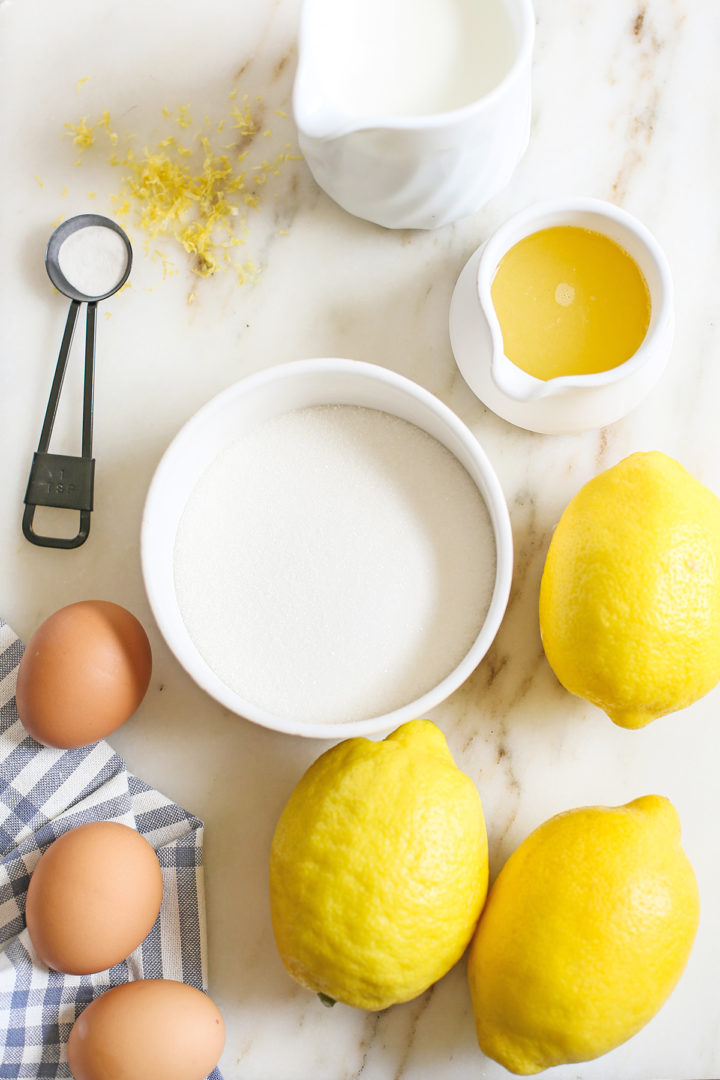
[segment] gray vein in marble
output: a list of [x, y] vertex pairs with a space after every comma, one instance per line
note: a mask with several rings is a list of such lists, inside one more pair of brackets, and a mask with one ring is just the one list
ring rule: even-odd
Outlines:
[[635, 19], [633, 26], [633, 32], [636, 37], [640, 37], [642, 33], [647, 5], [644, 4]]
[[400, 1080], [405, 1073], [417, 1032], [417, 1027], [422, 1017], [428, 1008], [432, 1000], [435, 988], [433, 985], [419, 998], [417, 1003], [413, 1009], [413, 1015], [410, 1029], [403, 1052], [392, 1076], [392, 1080]]
[[[462, 752], [464, 758], [480, 735], [494, 754], [493, 766], [503, 770], [505, 809], [502, 828], [493, 838], [494, 847], [501, 845], [516, 817], [522, 791], [520, 777], [512, 754], [516, 728], [511, 728], [511, 719], [525, 702], [531, 701], [538, 677], [547, 667], [537, 625], [537, 600], [540, 578], [552, 528], [540, 524], [536, 498], [529, 484], [518, 491], [510, 506], [516, 549], [514, 580], [506, 615], [497, 637], [483, 662], [456, 696], [462, 722], [472, 721], [470, 729], [473, 733], [465, 741]], [[477, 718], [482, 717], [490, 727], [482, 732]]]
[[358, 1051], [361, 1056], [359, 1067], [348, 1076], [348, 1080], [357, 1080], [363, 1073], [366, 1067], [369, 1053], [373, 1046], [377, 1036], [382, 1013], [374, 1013], [367, 1016], [364, 1026], [365, 1031], [359, 1042]]
[[610, 466], [610, 462], [606, 461], [611, 452], [616, 439], [616, 432], [615, 427], [611, 426], [599, 430], [597, 434], [597, 446], [595, 456], [595, 474], [600, 473]]
[[[635, 173], [645, 162], [648, 150], [655, 134], [659, 114], [667, 81], [667, 73], [677, 46], [677, 37], [670, 39], [661, 35], [648, 8], [648, 3], [642, 3], [635, 16], [628, 24], [635, 48], [640, 54], [634, 66], [635, 78], [635, 92], [625, 99], [633, 105], [632, 115], [628, 118], [625, 151], [611, 186], [611, 199], [621, 205], [625, 200]], [[665, 52], [664, 65], [660, 65], [660, 59]], [[674, 26], [677, 30], [682, 20]]]
[[247, 71], [253, 61], [263, 52], [263, 48], [272, 28], [278, 8], [278, 2], [276, 1], [274, 3], [267, 5], [267, 14], [265, 19], [255, 41], [254, 48], [247, 59], [237, 70], [235, 78], [239, 80]]

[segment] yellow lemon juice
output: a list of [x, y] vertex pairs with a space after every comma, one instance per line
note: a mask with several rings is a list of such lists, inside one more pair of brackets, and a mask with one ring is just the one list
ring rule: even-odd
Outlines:
[[511, 362], [534, 377], [544, 380], [563, 375], [596, 373], [609, 370], [630, 359], [643, 341], [649, 324], [651, 307], [648, 286], [637, 264], [625, 250], [608, 236], [582, 227], [558, 226], [534, 232], [511, 247], [501, 260], [490, 291], [502, 332], [505, 354]]

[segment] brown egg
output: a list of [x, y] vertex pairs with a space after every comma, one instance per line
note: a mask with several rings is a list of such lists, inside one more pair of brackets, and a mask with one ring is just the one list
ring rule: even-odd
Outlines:
[[148, 841], [132, 828], [116, 822], [93, 822], [72, 829], [53, 842], [42, 855], [31, 877], [26, 904], [26, 923], [32, 943], [40, 959], [49, 967], [67, 974], [88, 974], [102, 971], [127, 958], [149, 933], [159, 913], [162, 895], [162, 875], [157, 856]]
[[90, 600], [71, 604], [54, 613], [32, 634], [19, 665], [16, 695], [18, 714], [27, 731], [39, 742], [58, 748], [71, 748], [84, 746], [103, 738], [123, 724], [137, 709], [148, 687], [152, 663], [149, 641], [141, 624], [129, 611], [111, 602]]
[[91, 1002], [74, 1024], [68, 1040], [68, 1064], [75, 1080], [203, 1080], [218, 1063], [225, 1042], [225, 1029], [221, 1014], [211, 999], [199, 990], [180, 982], [153, 979], [135, 981], [112, 988]]

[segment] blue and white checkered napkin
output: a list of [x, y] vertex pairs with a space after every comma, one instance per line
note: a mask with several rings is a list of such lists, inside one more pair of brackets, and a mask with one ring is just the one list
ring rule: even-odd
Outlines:
[[[103, 741], [76, 750], [62, 751], [42, 746], [26, 733], [18, 718], [14, 699], [17, 669], [24, 647], [10, 627], [0, 619], [0, 1079], [71, 1078], [64, 1049], [73, 1023], [85, 1006], [108, 987], [142, 978], [169, 977], [206, 990], [206, 957], [202, 856], [203, 823], [127, 771], [124, 761]], [[91, 977], [63, 975], [48, 969], [35, 955], [25, 924], [24, 907], [30, 876], [43, 850], [59, 835], [80, 824], [97, 820], [114, 820], [135, 828], [147, 838], [157, 852], [163, 874], [163, 899], [160, 915], [149, 935], [128, 960]], [[211, 1080], [221, 1080], [216, 1069]]]

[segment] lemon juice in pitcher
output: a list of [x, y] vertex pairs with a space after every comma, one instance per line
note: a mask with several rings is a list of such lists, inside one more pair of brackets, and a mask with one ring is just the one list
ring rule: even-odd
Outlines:
[[646, 336], [651, 312], [649, 289], [640, 268], [627, 252], [609, 236], [586, 228], [562, 225], [533, 232], [511, 247], [501, 260], [491, 287], [492, 300], [502, 333], [505, 354], [511, 362], [533, 377], [544, 380], [565, 375], [593, 374], [615, 368], [633, 356]]

